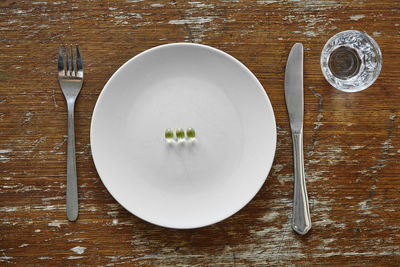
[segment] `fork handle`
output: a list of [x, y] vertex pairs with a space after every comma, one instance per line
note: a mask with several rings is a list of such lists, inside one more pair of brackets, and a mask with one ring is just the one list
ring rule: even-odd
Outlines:
[[304, 163], [303, 146], [303, 135], [302, 131], [292, 134], [293, 143], [294, 163], [294, 192], [293, 215], [293, 219], [292, 226], [293, 230], [302, 235], [306, 234], [310, 230], [311, 226], [311, 221], [310, 216], [308, 199], [305, 181]]
[[68, 113], [68, 129], [67, 152], [67, 190], [66, 197], [67, 213], [67, 217], [69, 221], [75, 221], [78, 216], [78, 198], [77, 179], [76, 166], [75, 143], [74, 120], [74, 107], [75, 101], [67, 101]]

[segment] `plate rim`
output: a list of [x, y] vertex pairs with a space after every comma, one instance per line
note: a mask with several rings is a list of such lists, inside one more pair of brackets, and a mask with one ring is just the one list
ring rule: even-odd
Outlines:
[[[176, 43], [171, 43], [159, 45], [145, 50], [139, 53], [128, 60], [117, 69], [108, 80], [99, 94], [92, 112], [90, 130], [90, 144], [92, 159], [97, 173], [102, 183], [109, 193], [117, 202], [120, 205], [130, 213], [138, 218], [151, 224], [166, 228], [175, 229], [193, 229], [205, 227], [218, 223], [232, 216], [237, 213], [250, 203], [259, 192], [268, 178], [276, 155], [277, 137], [277, 130], [275, 114], [270, 100], [263, 86], [252, 71], [240, 61], [228, 53], [216, 48], [204, 44], [192, 43], [178, 42]], [[267, 165], [265, 177], [260, 184], [259, 188], [245, 201], [226, 216], [221, 216], [220, 218], [214, 219], [207, 223], [195, 224], [184, 226], [179, 226], [176, 224], [164, 224], [144, 218], [136, 214], [119, 201], [118, 197], [114, 193], [109, 190], [100, 174], [99, 168], [94, 156], [92, 143], [93, 137], [94, 119], [99, 102], [104, 98], [105, 91], [121, 70], [127, 67], [130, 62], [135, 60], [139, 57], [141, 57], [156, 50], [162, 49], [166, 47], [170, 47], [173, 46], [199, 47], [206, 49], [221, 55], [230, 59], [249, 75], [256, 83], [258, 88], [263, 96], [266, 102], [268, 110], [272, 116], [273, 124], [273, 134], [274, 140], [271, 149], [273, 150], [271, 162]]]

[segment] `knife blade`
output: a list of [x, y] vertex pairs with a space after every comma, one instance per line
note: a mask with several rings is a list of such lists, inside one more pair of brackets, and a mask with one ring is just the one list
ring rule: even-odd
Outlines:
[[304, 110], [303, 69], [303, 46], [300, 42], [293, 45], [287, 61], [285, 73], [285, 83], [284, 85], [285, 97], [289, 118], [293, 143], [294, 180], [293, 220], [292, 225], [293, 230], [299, 234], [304, 235], [311, 229], [311, 223], [308, 200], [305, 180], [303, 146], [303, 114]]

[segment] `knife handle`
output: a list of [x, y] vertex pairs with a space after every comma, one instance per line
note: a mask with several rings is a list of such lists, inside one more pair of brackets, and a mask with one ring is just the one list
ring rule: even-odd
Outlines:
[[292, 226], [293, 230], [299, 234], [303, 235], [307, 233], [311, 228], [311, 221], [310, 216], [308, 199], [305, 181], [304, 165], [303, 144], [303, 134], [301, 130], [300, 132], [292, 134], [293, 143], [294, 163], [294, 192], [293, 215], [293, 219]]

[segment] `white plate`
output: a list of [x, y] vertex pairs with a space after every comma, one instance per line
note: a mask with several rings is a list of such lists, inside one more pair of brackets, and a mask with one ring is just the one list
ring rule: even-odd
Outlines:
[[[91, 148], [95, 165], [103, 183], [115, 199], [130, 212], [142, 219], [157, 225], [173, 228], [197, 228], [218, 222], [234, 214], [247, 204], [259, 190], [266, 179], [273, 161], [276, 145], [276, 126], [272, 106], [262, 86], [254, 75], [240, 62], [224, 52], [208, 46], [185, 43], [179, 43], [159, 46], [148, 50], [134, 57], [117, 70], [107, 83], [99, 97], [94, 110], [91, 127]], [[196, 142], [169, 145], [165, 142], [164, 133], [167, 128], [179, 128], [193, 127], [196, 132]]]

